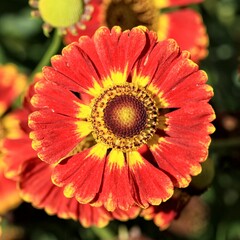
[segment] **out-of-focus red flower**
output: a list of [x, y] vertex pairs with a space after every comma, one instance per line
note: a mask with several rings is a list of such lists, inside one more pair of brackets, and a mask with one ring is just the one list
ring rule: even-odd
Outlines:
[[[191, 53], [191, 57], [196, 63], [206, 57], [208, 53], [208, 36], [201, 15], [191, 8], [172, 10], [173, 8], [195, 4], [202, 2], [202, 0], [166, 0], [162, 1], [156, 0], [141, 0], [137, 1], [115, 0], [92, 0], [91, 3], [93, 10], [92, 16], [90, 20], [86, 22], [84, 29], [80, 28], [76, 28], [77, 32], [68, 31], [64, 38], [65, 43], [68, 44], [75, 41], [78, 41], [79, 37], [83, 35], [87, 35], [92, 36], [97, 28], [101, 26], [106, 26], [110, 28], [116, 25], [121, 27], [124, 30], [132, 28], [139, 25], [143, 25], [157, 32], [159, 40], [163, 40], [169, 38], [175, 39], [183, 50], [187, 50]], [[164, 8], [171, 10], [162, 12], [159, 10]]]
[[11, 64], [8, 64], [4, 65], [0, 65], [0, 115], [2, 119], [3, 115], [11, 105], [13, 102], [23, 91], [26, 86], [26, 77], [25, 75], [20, 73], [15, 65]]
[[16, 182], [11, 180], [7, 179], [4, 174], [5, 168], [6, 167], [2, 159], [2, 143], [4, 137], [14, 138], [21, 135], [22, 133], [17, 126], [18, 124], [15, 114], [11, 113], [11, 106], [16, 99], [23, 92], [26, 85], [26, 76], [20, 73], [15, 65], [12, 64], [2, 65], [0, 67], [0, 216], [6, 213], [20, 204], [21, 200], [18, 192], [16, 186]]

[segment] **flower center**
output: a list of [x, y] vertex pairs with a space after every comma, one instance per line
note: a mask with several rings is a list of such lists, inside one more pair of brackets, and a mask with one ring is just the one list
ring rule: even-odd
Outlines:
[[137, 0], [139, 1], [131, 0], [103, 0], [104, 4], [105, 14], [104, 13], [105, 19], [105, 24], [110, 28], [116, 25], [120, 26], [123, 30], [130, 29], [134, 27], [139, 25], [143, 25], [151, 29], [156, 28], [152, 26], [157, 22], [158, 12], [151, 1], [147, 0]]
[[121, 95], [123, 96], [118, 96], [109, 102], [104, 110], [104, 121], [108, 129], [113, 132], [116, 136], [123, 137], [132, 137], [135, 135], [140, 133], [144, 128], [146, 124], [147, 117], [147, 113], [144, 105], [141, 101], [134, 97], [130, 95]]
[[115, 148], [125, 152], [136, 149], [147, 142], [152, 137], [155, 132], [158, 121], [158, 110], [153, 99], [145, 89], [138, 88], [128, 83], [129, 84], [115, 86], [106, 90], [97, 98], [93, 100], [93, 105], [90, 119], [93, 129], [93, 136], [97, 142], [101, 142], [107, 144], [111, 148]]
[[57, 0], [59, 1], [53, 0], [39, 0], [38, 6], [42, 19], [47, 23], [54, 27], [67, 27], [72, 25], [78, 22], [81, 17], [82, 13], [83, 13], [84, 3], [82, 0]]

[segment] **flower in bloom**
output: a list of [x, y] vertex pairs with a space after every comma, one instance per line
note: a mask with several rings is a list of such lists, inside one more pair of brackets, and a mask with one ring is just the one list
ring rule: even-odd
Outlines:
[[11, 139], [22, 135], [22, 133], [17, 127], [18, 121], [15, 113], [12, 112], [8, 114], [0, 117], [0, 171], [0, 197], [1, 201], [0, 208], [0, 215], [2, 215], [6, 213], [10, 210], [15, 208], [16, 207], [21, 203], [21, 199], [19, 195], [19, 192], [16, 187], [16, 182], [7, 178], [5, 172], [7, 167], [5, 163], [3, 161], [3, 138], [6, 136]]
[[93, 6], [89, 2], [89, 0], [58, 0], [57, 2], [54, 0], [29, 0], [29, 4], [37, 10], [32, 11], [32, 16], [39, 16], [44, 20], [43, 29], [45, 34], [48, 35], [52, 28], [56, 28], [59, 29], [60, 33], [65, 34], [67, 30], [74, 34], [76, 33], [76, 28], [80, 29], [85, 30], [87, 21], [91, 18], [91, 15], [93, 10]]
[[[21, 131], [18, 131], [16, 127], [17, 123], [15, 115], [11, 113], [7, 113], [10, 109], [13, 102], [20, 94], [23, 91], [26, 84], [26, 76], [18, 72], [16, 66], [12, 64], [5, 65], [1, 65], [0, 68], [0, 197], [1, 201], [0, 208], [0, 216], [6, 213], [20, 204], [20, 198], [17, 190], [15, 181], [10, 180], [5, 177], [4, 172], [6, 167], [2, 159], [2, 139], [6, 136], [13, 138], [17, 136], [21, 135]], [[12, 132], [9, 132], [11, 128]]]
[[[157, 34], [142, 27], [138, 27], [122, 32], [120, 27], [114, 27], [110, 30], [106, 27], [100, 27], [92, 38], [85, 36], [64, 48], [62, 54], [52, 57], [52, 66], [43, 68], [44, 80], [38, 82], [35, 86], [36, 93], [31, 100], [32, 105], [40, 110], [31, 113], [29, 120], [29, 125], [32, 130], [30, 137], [33, 141], [32, 146], [37, 152], [40, 159], [55, 166], [53, 170], [52, 179], [55, 184], [64, 188], [64, 194], [68, 197], [75, 197], [82, 204], [88, 203], [94, 206], [104, 205], [108, 211], [112, 211], [117, 208], [126, 210], [135, 204], [143, 208], [153, 205], [158, 205], [172, 196], [174, 187], [182, 188], [187, 187], [191, 179], [191, 175], [196, 175], [200, 173], [201, 167], [200, 163], [206, 159], [210, 142], [209, 134], [215, 130], [210, 122], [215, 118], [214, 111], [208, 102], [214, 94], [212, 88], [206, 84], [207, 76], [204, 71], [199, 70], [198, 65], [189, 59], [189, 52], [182, 51], [173, 39], [158, 42]], [[92, 140], [91, 146], [82, 151], [81, 145]]]
[[0, 65], [0, 116], [2, 117], [3, 115], [11, 105], [16, 98], [22, 93], [26, 85], [26, 76], [23, 74], [19, 73], [19, 72], [16, 66], [12, 64], [7, 64], [5, 65]]
[[[38, 159], [36, 152], [31, 148], [31, 141], [28, 136], [30, 131], [27, 124], [28, 116], [33, 109], [29, 102], [30, 97], [33, 95], [34, 91], [33, 86], [31, 85], [23, 103], [24, 107], [17, 111], [16, 115], [19, 121], [18, 127], [22, 130], [23, 134], [16, 138], [5, 138], [3, 144], [4, 153], [3, 160], [6, 165], [6, 174], [8, 178], [13, 179], [17, 182], [21, 197], [26, 201], [31, 203], [36, 208], [44, 209], [47, 213], [51, 215], [55, 214], [61, 218], [78, 220], [85, 228], [94, 225], [101, 227], [106, 226], [111, 219], [126, 220], [130, 218], [135, 218], [139, 212], [139, 208], [135, 207], [126, 212], [121, 211], [120, 209], [110, 214], [104, 207], [93, 207], [88, 204], [79, 204], [75, 198], [66, 198], [63, 193], [63, 189], [53, 185], [51, 178], [51, 174], [54, 167]], [[42, 80], [43, 78], [41, 74], [37, 74], [35, 77], [35, 82]], [[82, 145], [83, 149], [86, 146]]]
[[[87, 22], [85, 29], [76, 28], [77, 32], [67, 31], [67, 35], [65, 37], [65, 43], [68, 44], [74, 41], [78, 41], [78, 38], [82, 35], [87, 35], [91, 36], [99, 26], [106, 26], [110, 28], [116, 25], [120, 26], [124, 30], [132, 28], [139, 25], [143, 25], [157, 32], [159, 40], [163, 40], [168, 38], [172, 38], [176, 40], [182, 49], [190, 51], [191, 57], [195, 62], [205, 58], [207, 56], [208, 38], [205, 27], [200, 14], [192, 9], [188, 8], [173, 10], [173, 8], [180, 7], [187, 5], [194, 4], [202, 2], [202, 0], [166, 0], [162, 1], [158, 0], [141, 0], [137, 1], [129, 0], [92, 0], [91, 4], [93, 7], [93, 11], [91, 20]], [[160, 12], [160, 9], [164, 9], [164, 12]], [[167, 12], [166, 9], [172, 10]]]

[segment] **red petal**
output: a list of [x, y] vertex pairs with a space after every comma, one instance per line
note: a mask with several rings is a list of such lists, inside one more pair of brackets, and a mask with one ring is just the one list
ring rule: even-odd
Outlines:
[[16, 186], [16, 182], [8, 179], [4, 177], [4, 176], [1, 169], [0, 172], [0, 197], [1, 201], [0, 208], [0, 214], [1, 216], [8, 212], [9, 211], [17, 207], [21, 202], [20, 196]]
[[211, 105], [206, 102], [200, 102], [202, 103], [194, 102], [190, 102], [189, 104], [177, 110], [171, 112], [165, 115], [167, 118], [166, 123], [168, 126], [166, 130], [167, 134], [171, 137], [182, 139], [187, 138], [189, 139], [195, 136], [197, 138], [195, 142], [198, 146], [200, 138], [204, 144], [207, 143], [203, 141], [204, 136], [211, 134], [214, 130], [210, 122], [215, 119], [215, 115]]
[[[194, 146], [195, 144], [191, 138], [182, 140], [180, 140], [177, 138], [170, 138], [166, 137], [166, 140], [162, 141], [158, 146], [151, 150], [157, 162], [160, 169], [161, 169], [169, 175], [173, 182], [174, 186], [179, 187], [187, 187], [191, 179], [190, 175], [194, 175], [199, 174], [201, 170], [201, 166], [199, 162], [204, 161], [207, 156], [207, 146], [202, 146], [198, 147]], [[209, 136], [205, 138], [209, 140]]]
[[75, 198], [66, 198], [63, 193], [63, 188], [60, 188], [52, 184], [51, 180], [52, 166], [51, 166], [40, 161], [40, 160], [36, 158], [29, 161], [24, 164], [23, 169], [19, 186], [22, 193], [23, 198], [27, 201], [32, 203], [36, 208], [43, 208], [47, 213], [52, 215], [55, 214], [61, 218], [72, 218], [75, 220], [79, 220], [83, 226], [88, 227], [94, 225], [101, 227], [105, 226], [111, 218], [110, 214], [103, 208], [94, 208], [87, 204], [83, 205], [78, 203]]
[[[103, 177], [101, 189], [98, 197], [93, 201], [94, 205], [103, 205], [109, 211], [113, 211], [117, 208], [124, 209], [122, 210], [127, 210], [135, 203], [132, 197], [130, 188], [128, 172], [128, 168], [125, 162], [125, 159], [120, 159], [119, 155], [112, 156], [113, 150], [112, 150], [107, 159]], [[111, 164], [111, 158], [115, 156], [115, 157], [119, 157], [118, 163]], [[119, 161], [123, 162], [123, 166], [119, 166]], [[123, 155], [122, 153], [122, 158], [124, 158]]]
[[76, 199], [81, 203], [85, 204], [91, 202], [100, 190], [103, 174], [105, 162], [105, 157], [98, 156], [90, 152], [95, 148], [91, 148], [81, 152], [78, 154], [65, 160], [60, 164], [57, 165], [54, 169], [52, 178], [55, 184], [59, 186], [64, 186], [65, 188], [64, 192], [68, 197], [76, 196]]
[[80, 99], [76, 97], [73, 93], [60, 86], [59, 86], [54, 83], [47, 81], [39, 81], [35, 86], [35, 90], [36, 94], [31, 98], [31, 103], [37, 108], [48, 108], [57, 113], [61, 114], [75, 118], [79, 118], [79, 113], [81, 109], [82, 103]]
[[[132, 194], [135, 200], [137, 205], [145, 208], [150, 205], [159, 205], [163, 201], [165, 201], [172, 196], [173, 192], [173, 188], [172, 183], [168, 176], [164, 173], [152, 165], [139, 154], [129, 155], [127, 160], [129, 165], [129, 174], [130, 184], [132, 188]], [[136, 156], [139, 159], [135, 159]], [[138, 161], [142, 161], [141, 163]]]
[[[170, 60], [172, 61], [166, 60], [164, 67], [158, 68], [155, 74], [155, 78], [153, 79], [151, 83], [159, 92], [159, 96], [160, 98], [164, 98], [164, 94], [168, 92], [168, 91], [172, 91], [176, 86], [182, 82], [184, 82], [187, 77], [192, 75], [193, 73], [198, 71], [198, 65], [194, 63], [190, 60], [188, 59], [189, 55], [184, 52], [182, 52], [178, 57], [174, 57], [176, 58]], [[165, 97], [166, 101], [168, 100]], [[172, 107], [176, 107], [174, 106], [169, 106]]]
[[107, 27], [103, 27], [96, 31], [94, 36], [94, 40], [97, 52], [99, 56], [101, 62], [109, 76], [110, 76], [112, 72], [119, 72], [124, 73], [126, 70], [126, 75], [127, 77], [132, 68], [134, 63], [135, 63], [142, 51], [145, 46], [146, 42], [146, 36], [144, 31], [140, 28], [134, 28], [130, 31], [121, 32], [121, 30], [119, 27], [115, 27], [110, 31]]
[[[202, 103], [203, 105], [203, 101], [209, 101], [212, 96], [213, 96], [213, 92], [212, 87], [208, 86], [210, 85], [205, 84], [208, 78], [207, 77], [206, 73], [202, 71], [198, 71], [193, 73], [186, 77], [183, 81], [179, 82], [176, 81], [176, 85], [167, 91], [167, 88], [165, 93], [161, 96], [166, 99], [170, 107], [174, 107], [177, 108], [186, 105], [191, 104], [195, 102], [199, 104], [199, 105], [200, 106], [195, 108], [199, 108]], [[179, 75], [180, 80], [181, 79], [181, 75]], [[213, 113], [213, 111], [210, 112]]]
[[136, 206], [133, 206], [127, 210], [123, 210], [118, 208], [119, 209], [116, 209], [112, 212], [111, 213], [114, 219], [122, 221], [127, 221], [131, 219], [135, 219], [139, 214], [142, 209], [140, 207]]
[[[100, 79], [99, 71], [96, 64], [95, 62], [92, 62], [91, 58], [84, 50], [80, 48], [78, 43], [73, 43], [64, 48], [62, 52], [62, 56], [55, 56], [51, 59], [52, 67], [44, 67], [43, 72], [45, 78], [75, 92], [87, 92], [88, 89], [93, 87], [94, 81], [100, 82], [99, 77]], [[93, 48], [91, 52], [94, 52]]]
[[75, 81], [73, 81], [73, 77], [75, 76], [71, 76], [71, 73], [68, 73], [68, 75], [65, 75], [59, 71], [58, 70], [58, 69], [62, 69], [62, 71], [69, 71], [68, 70], [66, 64], [62, 56], [54, 56], [51, 61], [53, 66], [56, 65], [55, 69], [51, 67], [44, 67], [42, 71], [46, 79], [56, 83], [70, 90], [75, 92], [79, 92], [84, 91], [84, 90], [81, 85], [80, 85]]
[[[160, 42], [156, 45], [156, 38], [152, 35], [149, 34], [149, 38], [148, 40], [150, 43], [150, 47], [149, 45], [148, 51], [143, 57], [138, 60], [136, 67], [136, 71], [137, 75], [144, 76], [148, 76], [149, 78], [149, 82], [153, 79], [158, 78], [165, 72], [167, 67], [172, 63], [172, 61], [176, 59], [179, 55], [180, 54], [179, 47], [175, 41], [171, 39]], [[157, 76], [155, 75], [158, 74]]]
[[93, 225], [97, 226], [98, 227], [103, 227], [107, 225], [112, 218], [111, 214], [105, 209], [102, 207], [93, 207], [88, 204], [79, 204], [79, 220], [81, 224], [85, 227], [90, 227]]
[[0, 116], [2, 115], [13, 102], [23, 91], [25, 87], [27, 82], [26, 80], [27, 80], [26, 76], [20, 73], [15, 65], [11, 64], [7, 64], [5, 65], [1, 65], [0, 68], [0, 80], [1, 78], [0, 87]]
[[160, 39], [171, 38], [175, 39], [178, 43], [182, 50], [186, 50], [190, 51], [192, 60], [197, 62], [201, 60], [207, 56], [208, 52], [207, 48], [208, 46], [208, 36], [201, 15], [197, 12], [193, 10], [189, 9], [183, 9], [185, 10], [180, 10], [163, 14], [159, 17], [159, 25], [158, 34], [160, 37]]
[[198, 103], [198, 102], [190, 103], [179, 109], [166, 114], [166, 126], [165, 132], [167, 136], [158, 139], [159, 143], [149, 146], [158, 164], [158, 166], [171, 176], [175, 186], [180, 187], [186, 187], [189, 183], [191, 179], [190, 175], [195, 175], [200, 173], [201, 167], [199, 163], [204, 161], [207, 157], [208, 153], [208, 148], [210, 141], [209, 135], [215, 130], [211, 123], [215, 116], [213, 110], [209, 104], [205, 102]]
[[66, 198], [63, 194], [63, 189], [56, 186], [52, 184], [51, 179], [52, 167], [49, 165], [43, 162], [40, 159], [36, 158], [23, 163], [23, 169], [19, 183], [19, 187], [21, 191], [24, 200], [31, 203], [34, 207], [44, 209], [47, 213], [52, 215], [55, 214], [62, 218], [77, 218], [77, 213], [70, 211], [68, 206], [73, 203], [76, 209], [79, 203], [74, 199], [70, 199]]
[[38, 152], [38, 156], [43, 160], [51, 164], [59, 161], [69, 153], [84, 137], [78, 130], [76, 119], [63, 115], [55, 113], [47, 109], [35, 112], [30, 115], [29, 120], [29, 125], [34, 131], [29, 135], [33, 140], [33, 148]]
[[7, 177], [15, 179], [17, 177], [21, 170], [21, 165], [26, 161], [32, 158], [36, 157], [36, 153], [31, 147], [31, 141], [28, 136], [29, 135], [26, 135], [21, 138], [17, 139], [5, 139], [3, 145], [4, 149], [4, 153], [3, 160], [6, 164], [6, 173], [5, 173]]

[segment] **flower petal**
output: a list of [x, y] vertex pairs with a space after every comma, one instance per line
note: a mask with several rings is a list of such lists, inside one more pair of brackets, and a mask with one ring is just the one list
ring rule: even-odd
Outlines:
[[[151, 81], [165, 72], [167, 67], [173, 62], [180, 53], [180, 49], [175, 40], [171, 39], [159, 42], [158, 44], [154, 44], [157, 40], [156, 36], [152, 35], [149, 34], [148, 41], [150, 46], [149, 47], [148, 51], [144, 56], [140, 58], [135, 67], [133, 73], [134, 71], [133, 80], [132, 78], [133, 83], [139, 85], [137, 86], [145, 87], [149, 87], [148, 85]], [[143, 81], [143, 77], [145, 77], [147, 81]], [[157, 77], [156, 74], [160, 74]]]
[[31, 148], [31, 141], [28, 136], [29, 135], [25, 135], [20, 138], [16, 139], [5, 139], [3, 145], [3, 151], [4, 155], [3, 156], [3, 160], [6, 164], [5, 174], [8, 178], [12, 179], [16, 179], [19, 174], [21, 170], [21, 166], [25, 161], [35, 157], [36, 156], [36, 152]]
[[53, 167], [41, 161], [37, 158], [31, 160], [24, 163], [19, 184], [20, 191], [22, 196], [25, 201], [30, 202], [33, 206], [37, 208], [44, 209], [48, 214], [53, 215], [57, 215], [58, 217], [67, 219], [70, 218], [77, 220], [85, 227], [89, 227], [95, 225], [99, 227], [103, 227], [108, 223], [112, 216], [103, 208], [94, 208], [87, 204], [79, 204], [75, 198], [66, 198], [63, 193], [63, 188], [58, 187], [54, 185], [51, 180], [51, 175]]
[[0, 215], [3, 215], [9, 211], [17, 207], [21, 202], [21, 200], [18, 189], [17, 190], [16, 182], [12, 180], [5, 178], [4, 174], [3, 173], [1, 169], [0, 171], [0, 183], [1, 181], [0, 188], [1, 203], [0, 206]]
[[131, 219], [135, 219], [139, 214], [142, 209], [140, 207], [136, 206], [133, 206], [127, 210], [123, 210], [118, 208], [119, 209], [116, 209], [112, 212], [111, 213], [113, 217], [113, 219], [119, 220], [122, 221], [127, 221]]
[[[213, 95], [213, 91], [212, 87], [206, 84], [206, 82], [208, 79], [206, 73], [203, 71], [197, 71], [185, 77], [184, 81], [177, 83], [174, 88], [169, 89], [169, 91], [163, 94], [162, 95], [162, 96], [168, 103], [170, 107], [174, 107], [177, 108], [186, 105], [190, 103], [191, 104], [194, 102], [199, 104], [199, 106], [203, 102], [209, 101], [212, 97]], [[185, 100], [188, 99], [187, 101]]]
[[[101, 65], [96, 62], [97, 61], [92, 61], [96, 54], [93, 47], [87, 54], [86, 51], [80, 47], [79, 43], [72, 43], [64, 48], [61, 55], [54, 56], [51, 60], [52, 67], [47, 67], [43, 68], [43, 73], [45, 78], [59, 85], [61, 85], [75, 92], [81, 92], [88, 93], [88, 89], [94, 87], [97, 83], [99, 86], [101, 74], [105, 74], [101, 70]], [[85, 41], [90, 42], [93, 40], [87, 41], [88, 37], [84, 37]], [[94, 56], [88, 55], [90, 53]]]
[[[173, 108], [178, 106], [170, 105], [170, 104], [165, 96], [166, 93], [173, 90], [179, 84], [183, 82], [187, 84], [185, 80], [186, 80], [187, 77], [192, 75], [193, 73], [198, 71], [198, 65], [189, 59], [189, 55], [188, 52], [186, 52], [182, 51], [180, 55], [171, 61], [171, 62], [167, 60], [165, 63], [168, 63], [168, 65], [165, 64], [165, 68], [158, 68], [155, 74], [155, 78], [153, 79], [148, 87], [149, 90], [152, 91], [152, 94], [157, 94], [155, 95], [159, 98], [156, 101], [160, 103], [159, 108], [171, 107]], [[202, 82], [202, 79], [198, 80]], [[195, 88], [197, 89], [197, 87], [195, 84]]]
[[32, 147], [38, 152], [38, 156], [43, 160], [51, 164], [59, 162], [63, 158], [76, 147], [77, 144], [82, 141], [83, 138], [91, 132], [90, 125], [88, 122], [83, 121], [60, 114], [57, 114], [52, 111], [52, 110], [46, 109], [34, 112], [30, 115], [29, 120], [29, 126], [34, 130], [30, 133], [30, 137], [33, 141]]
[[10, 108], [10, 106], [20, 93], [22, 93], [26, 85], [27, 81], [27, 77], [19, 72], [18, 71], [17, 67], [13, 64], [7, 64], [5, 65], [0, 65], [0, 80], [1, 78], [0, 85], [0, 117], [6, 111], [9, 106]]
[[202, 109], [196, 108], [197, 104], [193, 105], [189, 105], [185, 108], [178, 109], [166, 115], [168, 119], [167, 120], [166, 137], [159, 137], [157, 141], [153, 144], [150, 144], [150, 149], [159, 167], [164, 171], [168, 173], [176, 187], [186, 187], [191, 180], [190, 175], [198, 175], [201, 171], [201, 167], [200, 162], [203, 162], [207, 158], [210, 139], [209, 134], [213, 132], [214, 130], [213, 126], [208, 122], [214, 119], [212, 107], [206, 103], [201, 105]]
[[67, 91], [62, 87], [57, 85], [57, 84], [47, 81], [39, 81], [39, 82], [35, 84], [35, 90], [36, 94], [31, 98], [31, 102], [34, 107], [39, 108], [48, 108], [57, 113], [61, 114], [75, 118], [88, 118], [90, 114], [90, 107], [83, 104], [81, 100], [75, 96], [73, 92]]
[[129, 181], [128, 172], [128, 168], [125, 161], [125, 158], [122, 152], [117, 150], [111, 150], [111, 151], [107, 158], [105, 167], [101, 189], [98, 197], [94, 201], [94, 205], [103, 205], [109, 211], [114, 211], [117, 207], [124, 210], [128, 210], [134, 203], [134, 199], [132, 198]]
[[137, 59], [143, 50], [146, 43], [146, 36], [143, 28], [139, 27], [134, 28], [130, 31], [126, 31], [122, 32], [120, 27], [113, 27], [111, 31], [105, 27], [100, 27], [96, 32], [94, 36], [94, 40], [97, 52], [102, 63], [105, 68], [105, 70], [108, 74], [112, 83], [119, 84], [123, 84], [127, 79], [128, 75]]
[[163, 201], [165, 201], [172, 196], [173, 192], [173, 188], [172, 183], [168, 176], [163, 172], [152, 165], [137, 152], [128, 152], [127, 155], [127, 160], [129, 167], [129, 176], [130, 184], [132, 187], [132, 194], [135, 200], [137, 205], [144, 208], [148, 207], [150, 205], [159, 205]]
[[178, 6], [182, 6], [186, 5], [200, 3], [204, 1], [202, 0], [153, 0], [156, 7], [161, 8], [171, 7]]
[[53, 171], [52, 179], [55, 184], [59, 186], [64, 186], [64, 192], [65, 196], [70, 197], [75, 196], [80, 203], [85, 204], [91, 202], [96, 196], [100, 190], [103, 174], [105, 163], [105, 157], [107, 149], [100, 144], [98, 144], [93, 147], [83, 151], [74, 156], [67, 159], [62, 162], [55, 167]]
[[169, 13], [161, 14], [159, 18], [158, 29], [158, 36], [161, 41], [167, 38], [171, 38], [175, 39], [178, 43], [182, 50], [188, 50], [191, 54], [191, 59], [196, 62], [198, 62], [207, 56], [208, 52], [207, 47], [209, 42], [207, 33], [201, 15], [197, 12], [191, 9], [185, 9], [181, 10], [175, 11]]
[[19, 183], [19, 189], [20, 187], [22, 197], [25, 201], [30, 202], [37, 208], [45, 208], [49, 214], [56, 214], [57, 212], [62, 216], [64, 215], [65, 218], [68, 218], [66, 213], [64, 214], [59, 211], [61, 207], [62, 201], [65, 201], [65, 198], [60, 188], [58, 188], [51, 183], [51, 173], [52, 169], [51, 166], [43, 162], [39, 159], [35, 157], [35, 158], [25, 162], [22, 166], [22, 170], [21, 177]]
[[103, 207], [92, 207], [91, 205], [87, 204], [78, 204], [79, 208], [79, 214], [78, 218], [81, 224], [85, 227], [89, 227], [93, 226], [93, 225], [101, 228], [106, 226], [112, 218], [111, 214]]

